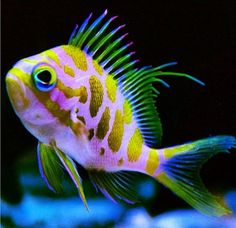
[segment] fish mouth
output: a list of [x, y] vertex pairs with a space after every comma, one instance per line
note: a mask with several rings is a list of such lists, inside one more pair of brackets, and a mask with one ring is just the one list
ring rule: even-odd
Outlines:
[[16, 75], [11, 73], [11, 70], [10, 70], [6, 77], [6, 86], [8, 94], [9, 97], [14, 109], [15, 109], [16, 112], [20, 112], [28, 108], [29, 104], [29, 100], [26, 95], [26, 89], [22, 81]]

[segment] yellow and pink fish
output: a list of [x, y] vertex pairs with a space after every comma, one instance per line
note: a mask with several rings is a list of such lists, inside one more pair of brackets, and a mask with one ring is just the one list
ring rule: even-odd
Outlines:
[[25, 127], [39, 141], [37, 150], [40, 172], [49, 188], [55, 191], [60, 191], [62, 187], [60, 171], [61, 162], [70, 176], [78, 190], [83, 203], [88, 207], [82, 185], [82, 181], [77, 170], [75, 162], [83, 166], [87, 171], [94, 185], [98, 189], [106, 196], [116, 201], [123, 200], [130, 203], [136, 202], [138, 198], [130, 181], [129, 171], [135, 171], [146, 174], [156, 179], [194, 207], [205, 214], [219, 216], [229, 213], [229, 210], [222, 205], [207, 191], [199, 177], [199, 171], [203, 163], [212, 156], [220, 152], [225, 152], [236, 145], [236, 139], [232, 136], [218, 136], [187, 143], [169, 148], [157, 149], [161, 144], [162, 132], [161, 121], [154, 105], [158, 92], [153, 83], [160, 83], [169, 86], [163, 79], [167, 75], [188, 78], [202, 85], [205, 83], [187, 74], [167, 71], [162, 70], [168, 66], [175, 65], [175, 61], [155, 68], [149, 66], [137, 67], [138, 60], [132, 60], [133, 52], [128, 51], [133, 42], [124, 45], [124, 40], [127, 35], [120, 33], [124, 25], [112, 29], [111, 24], [117, 17], [112, 17], [106, 20], [107, 10], [93, 22], [90, 22], [92, 14], [84, 21], [80, 28], [76, 26], [67, 44], [53, 48], [36, 55], [18, 61], [8, 73], [6, 78], [7, 90], [12, 104], [16, 113]]

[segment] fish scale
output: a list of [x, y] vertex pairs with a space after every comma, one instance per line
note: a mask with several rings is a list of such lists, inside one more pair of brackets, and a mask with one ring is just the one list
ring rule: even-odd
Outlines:
[[15, 111], [22, 123], [39, 141], [37, 151], [40, 172], [46, 183], [51, 190], [59, 192], [63, 189], [60, 169], [63, 165], [78, 190], [81, 199], [87, 209], [88, 207], [81, 179], [75, 163], [75, 161], [85, 168], [94, 186], [102, 192], [105, 196], [114, 201], [124, 201], [128, 203], [138, 202], [138, 197], [132, 179], [131, 171], [147, 174], [163, 184], [199, 211], [208, 215], [220, 216], [231, 212], [218, 202], [216, 198], [208, 192], [199, 177], [200, 169], [204, 162], [214, 155], [220, 152], [225, 152], [236, 146], [236, 139], [232, 136], [217, 136], [187, 143], [167, 148], [160, 148], [162, 135], [161, 121], [155, 106], [155, 100], [159, 93], [154, 84], [158, 83], [170, 87], [163, 78], [170, 76], [187, 78], [203, 86], [204, 83], [188, 74], [163, 70], [178, 63], [172, 62], [155, 67], [138, 65], [139, 59], [133, 59], [134, 52], [129, 50], [133, 42], [124, 43], [128, 33], [120, 33], [125, 26], [112, 27], [112, 23], [117, 17], [106, 18], [108, 12], [106, 11], [91, 23], [92, 14], [86, 19], [80, 27], [76, 26], [70, 37], [68, 44], [59, 46], [45, 51], [39, 54], [18, 61], [8, 73], [6, 77], [6, 84], [9, 97]]

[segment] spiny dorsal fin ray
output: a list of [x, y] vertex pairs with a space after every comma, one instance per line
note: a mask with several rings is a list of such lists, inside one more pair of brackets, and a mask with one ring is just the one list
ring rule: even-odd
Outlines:
[[176, 62], [171, 62], [173, 63], [168, 63], [155, 68], [147, 66], [140, 69], [135, 69], [130, 71], [118, 78], [118, 83], [120, 90], [129, 101], [131, 102], [134, 114], [146, 144], [150, 147], [155, 148], [159, 146], [161, 141], [162, 133], [161, 122], [155, 106], [155, 102], [154, 98], [159, 94], [158, 90], [153, 86], [153, 83], [158, 82], [162, 84], [167, 87], [169, 87], [169, 84], [159, 77], [163, 77], [167, 75], [181, 77], [185, 77], [190, 79], [204, 86], [204, 83], [194, 77], [187, 74], [174, 72], [164, 72], [159, 70], [165, 67], [177, 64]]
[[169, 76], [186, 77], [204, 86], [204, 83], [192, 76], [187, 74], [175, 72], [169, 72], [161, 71], [163, 68], [177, 64], [176, 62], [167, 63], [157, 67], [146, 66], [141, 68], [134, 67], [139, 60], [137, 59], [132, 59], [132, 55], [136, 52], [129, 51], [129, 47], [134, 43], [129, 41], [126, 45], [124, 41], [128, 33], [117, 35], [125, 25], [121, 25], [112, 29], [111, 23], [117, 18], [117, 16], [104, 20], [107, 14], [107, 10], [92, 22], [90, 22], [92, 15], [91, 13], [78, 30], [78, 26], [75, 28], [69, 40], [69, 44], [78, 47], [89, 55], [101, 65], [105, 69], [106, 73], [112, 75], [114, 80], [118, 80], [119, 88], [126, 98], [131, 104], [137, 122], [144, 138], [145, 143], [150, 147], [157, 148], [160, 144], [162, 136], [162, 128], [160, 119], [155, 107], [155, 102], [154, 100], [159, 93], [157, 89], [153, 85], [153, 83], [158, 82], [169, 88], [169, 85], [161, 77]]
[[[118, 17], [116, 16], [112, 17], [103, 23], [102, 21], [108, 13], [106, 9], [103, 14], [98, 17], [95, 21], [90, 24], [91, 14], [89, 16], [84, 22], [78, 30], [78, 26], [76, 26], [70, 37], [68, 44], [78, 47], [100, 63], [105, 69], [110, 69], [110, 73], [118, 69], [119, 66], [123, 64], [123, 65], [131, 62], [128, 56], [130, 55], [127, 49], [134, 42], [131, 42], [126, 45], [122, 46], [122, 41], [127, 35], [127, 33], [120, 36], [116, 34], [126, 25], [121, 25], [114, 29], [109, 31], [110, 24]], [[116, 63], [119, 59], [119, 64]]]
[[122, 171], [113, 173], [113, 172], [98, 171], [94, 170], [89, 170], [88, 173], [91, 180], [97, 190], [99, 189], [105, 196], [115, 202], [118, 201], [124, 201], [131, 204], [134, 203], [139, 202], [136, 191], [135, 191], [133, 183], [131, 174], [128, 172]]

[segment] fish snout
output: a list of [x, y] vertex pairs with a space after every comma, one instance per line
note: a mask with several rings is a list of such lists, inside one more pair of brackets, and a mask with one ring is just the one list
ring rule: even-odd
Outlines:
[[6, 77], [6, 86], [8, 94], [9, 97], [14, 109], [18, 112], [20, 112], [28, 108], [29, 104], [30, 103], [28, 98], [26, 97], [26, 93], [24, 84], [23, 83], [16, 75], [11, 72], [13, 70], [10, 70]]

